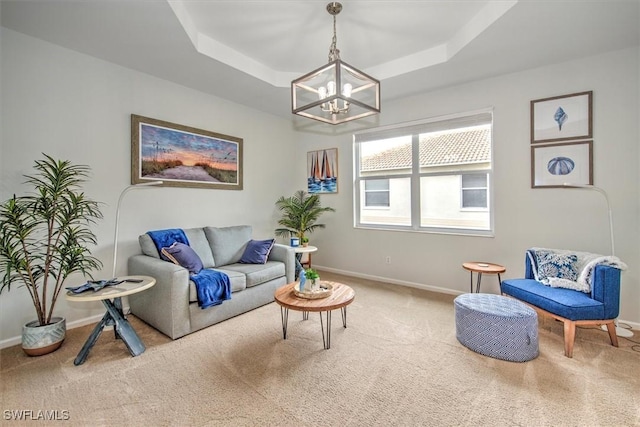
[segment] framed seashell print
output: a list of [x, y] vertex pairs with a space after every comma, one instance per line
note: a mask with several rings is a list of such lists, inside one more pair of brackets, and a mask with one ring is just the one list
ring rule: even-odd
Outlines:
[[531, 188], [538, 188], [563, 187], [565, 183], [570, 184], [593, 185], [593, 162], [592, 149], [593, 141], [572, 142], [535, 146], [531, 145]]
[[531, 101], [531, 143], [545, 143], [579, 139], [583, 140], [592, 138], [592, 107], [593, 91], [584, 92], [541, 99]]

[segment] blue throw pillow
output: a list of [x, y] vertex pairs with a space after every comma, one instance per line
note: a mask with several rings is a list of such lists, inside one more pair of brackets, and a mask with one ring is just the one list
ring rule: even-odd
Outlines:
[[538, 280], [542, 281], [548, 278], [557, 278], [572, 281], [576, 281], [578, 278], [578, 274], [576, 266], [577, 258], [576, 254], [564, 254], [549, 250], [535, 250], [537, 265]]
[[189, 246], [183, 243], [176, 242], [169, 247], [163, 247], [160, 254], [166, 259], [189, 270], [190, 274], [198, 274], [203, 268], [203, 264], [200, 258], [194, 250]]
[[250, 240], [240, 260], [240, 263], [255, 264], [265, 264], [272, 248], [275, 242], [275, 239], [269, 239], [265, 240]]

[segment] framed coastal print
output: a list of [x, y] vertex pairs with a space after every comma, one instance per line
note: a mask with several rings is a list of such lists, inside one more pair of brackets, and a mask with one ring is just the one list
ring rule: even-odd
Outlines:
[[562, 187], [567, 184], [593, 185], [593, 170], [592, 141], [582, 141], [536, 146], [531, 146], [531, 172], [532, 188], [551, 187]]
[[593, 91], [578, 93], [535, 100], [531, 101], [531, 144], [581, 139], [592, 139], [592, 105]]
[[131, 183], [136, 184], [161, 180], [164, 186], [207, 188], [214, 189], [243, 190], [243, 139], [213, 132], [131, 114], [132, 141], [131, 146]]
[[307, 155], [307, 190], [309, 194], [320, 193], [338, 193], [338, 155], [337, 148], [330, 149], [326, 149], [308, 152]]

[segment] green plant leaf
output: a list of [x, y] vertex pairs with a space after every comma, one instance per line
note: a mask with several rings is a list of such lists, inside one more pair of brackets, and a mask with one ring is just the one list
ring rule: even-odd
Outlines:
[[29, 293], [41, 325], [50, 322], [56, 301], [65, 281], [70, 274], [77, 273], [91, 277], [91, 271], [101, 268], [103, 263], [91, 255], [89, 247], [97, 244], [97, 238], [89, 226], [102, 218], [99, 203], [87, 198], [81, 189], [88, 176], [90, 167], [82, 165], [75, 165], [68, 161], [58, 161], [43, 153], [45, 159], [35, 161], [35, 175], [25, 175], [27, 184], [31, 186], [32, 192], [23, 196], [14, 196], [0, 205], [0, 228], [4, 231], [0, 238], [0, 267], [4, 273], [2, 277], [0, 292], [11, 289], [11, 284], [20, 283]]

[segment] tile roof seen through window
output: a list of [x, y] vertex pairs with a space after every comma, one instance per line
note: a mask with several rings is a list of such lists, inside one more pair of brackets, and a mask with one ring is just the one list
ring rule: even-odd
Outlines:
[[[459, 129], [448, 131], [422, 134], [420, 140], [420, 165], [424, 167], [487, 162], [491, 160], [491, 152], [490, 148], [491, 134], [490, 126], [475, 127]], [[369, 156], [363, 157], [361, 161], [361, 171], [386, 170], [409, 168], [411, 164], [411, 143], [394, 147]]]

